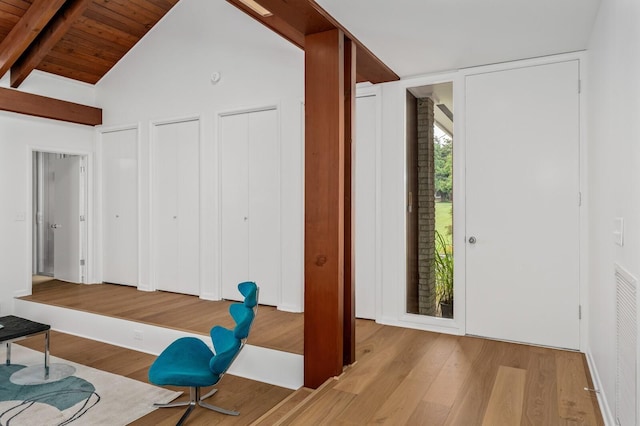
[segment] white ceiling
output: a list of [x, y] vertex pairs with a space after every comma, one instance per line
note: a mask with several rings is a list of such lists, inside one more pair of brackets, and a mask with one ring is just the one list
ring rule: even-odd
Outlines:
[[395, 72], [402, 77], [561, 53], [586, 49], [591, 29], [601, 0], [315, 0]]

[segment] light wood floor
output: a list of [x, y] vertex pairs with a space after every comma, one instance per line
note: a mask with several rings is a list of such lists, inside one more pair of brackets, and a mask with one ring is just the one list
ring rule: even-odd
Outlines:
[[[592, 387], [583, 354], [462, 336], [454, 336], [380, 325], [370, 321], [358, 320], [357, 325], [357, 362], [336, 380], [331, 380], [316, 393], [304, 390], [293, 394], [288, 390], [228, 375], [221, 383], [212, 403], [241, 411], [240, 417], [230, 417], [202, 409], [195, 410], [189, 425], [233, 424], [354, 425], [381, 423], [395, 425], [481, 425], [485, 426], [538, 425], [603, 425], [595, 395], [583, 389]], [[52, 353], [63, 358], [144, 381], [154, 357], [121, 348], [106, 347], [100, 343], [55, 332], [52, 337]], [[155, 319], [180, 324], [187, 312], [189, 317], [208, 315], [210, 306], [182, 305], [182, 314], [173, 312], [173, 306], [182, 304], [185, 296], [159, 293]], [[175, 424], [181, 413], [181, 409], [158, 409], [134, 424], [139, 425], [155, 424], [166, 425]], [[127, 297], [116, 297], [120, 306], [110, 308], [121, 313], [139, 311], [138, 300], [124, 287]], [[250, 340], [254, 345], [260, 320], [268, 316], [261, 306]], [[291, 331], [286, 323], [281, 334], [283, 341], [296, 338], [301, 331]], [[61, 294], [71, 289], [49, 288], [48, 292], [52, 299], [65, 299]], [[123, 291], [119, 286], [106, 286], [109, 290], [93, 301], [110, 299], [106, 293]], [[33, 349], [41, 350], [42, 340], [37, 337], [27, 342]], [[269, 409], [288, 397], [292, 398], [269, 414]], [[294, 409], [298, 401], [304, 402]]]

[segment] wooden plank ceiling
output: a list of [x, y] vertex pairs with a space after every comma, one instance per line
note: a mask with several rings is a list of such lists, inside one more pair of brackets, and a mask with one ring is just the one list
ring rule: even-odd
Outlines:
[[36, 69], [88, 83], [95, 84], [176, 4], [178, 0], [0, 0], [0, 78], [11, 69], [11, 86], [17, 88], [32, 70]]
[[[10, 70], [10, 85], [16, 89], [34, 69], [43, 71], [92, 84], [96, 83], [180, 0], [0, 0], [0, 78]], [[342, 29], [357, 46], [357, 71], [358, 81], [369, 81], [376, 83], [398, 79], [397, 75], [360, 43], [312, 0], [258, 0], [273, 12], [269, 17], [261, 16], [246, 6], [239, 0], [227, 0], [304, 50], [304, 35], [335, 28]]]

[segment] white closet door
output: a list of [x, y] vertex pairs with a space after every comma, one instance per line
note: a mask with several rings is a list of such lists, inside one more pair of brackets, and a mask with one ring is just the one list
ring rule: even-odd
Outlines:
[[222, 298], [238, 300], [240, 296], [237, 290], [238, 281], [253, 280], [260, 286], [260, 303], [278, 305], [280, 298], [280, 172], [277, 110], [263, 110], [220, 117], [221, 213], [221, 266]]
[[248, 252], [249, 256], [249, 273], [252, 280], [256, 281], [260, 287], [260, 302], [269, 305], [277, 305], [280, 300], [280, 267], [281, 263], [280, 244], [280, 172], [278, 130], [278, 119], [276, 110], [267, 110], [249, 114], [248, 118], [249, 138], [249, 151], [248, 156], [249, 170], [249, 218], [248, 222], [249, 230]]
[[221, 117], [220, 122], [220, 169], [222, 185], [221, 192], [221, 270], [222, 298], [238, 300], [239, 296], [236, 287], [238, 283], [250, 279], [249, 274], [248, 254], [249, 236], [248, 218], [249, 214], [248, 195], [249, 164], [247, 160], [248, 156], [248, 119], [246, 113]]
[[155, 257], [154, 261], [156, 289], [195, 295], [200, 294], [199, 274], [199, 121], [187, 121], [157, 125], [156, 129], [153, 194], [154, 247]]
[[137, 165], [137, 129], [126, 129], [118, 131], [109, 132], [102, 134], [102, 165], [103, 211], [103, 246], [102, 255], [103, 275], [102, 280], [106, 282], [136, 286], [138, 281], [138, 230]]
[[199, 152], [199, 139], [200, 131], [199, 121], [189, 121], [175, 124], [178, 135], [177, 141], [179, 146], [178, 165], [178, 191], [177, 203], [178, 243], [179, 251], [178, 256], [180, 280], [179, 287], [175, 291], [196, 295], [200, 294], [200, 230], [199, 223], [200, 219]]
[[355, 140], [354, 177], [355, 220], [355, 277], [356, 317], [360, 318], [375, 319], [376, 244], [376, 119], [377, 101], [376, 96], [365, 96], [356, 98]]

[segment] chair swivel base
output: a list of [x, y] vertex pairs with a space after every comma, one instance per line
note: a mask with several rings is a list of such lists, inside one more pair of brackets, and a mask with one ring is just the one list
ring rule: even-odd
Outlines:
[[189, 406], [175, 426], [181, 426], [197, 405], [207, 409], [215, 411], [223, 414], [237, 416], [239, 412], [226, 409], [206, 403], [203, 401], [216, 393], [218, 389], [214, 389], [205, 395], [200, 397], [200, 387], [190, 387], [190, 397], [189, 401], [161, 404], [155, 403], [153, 407], [162, 408]]

